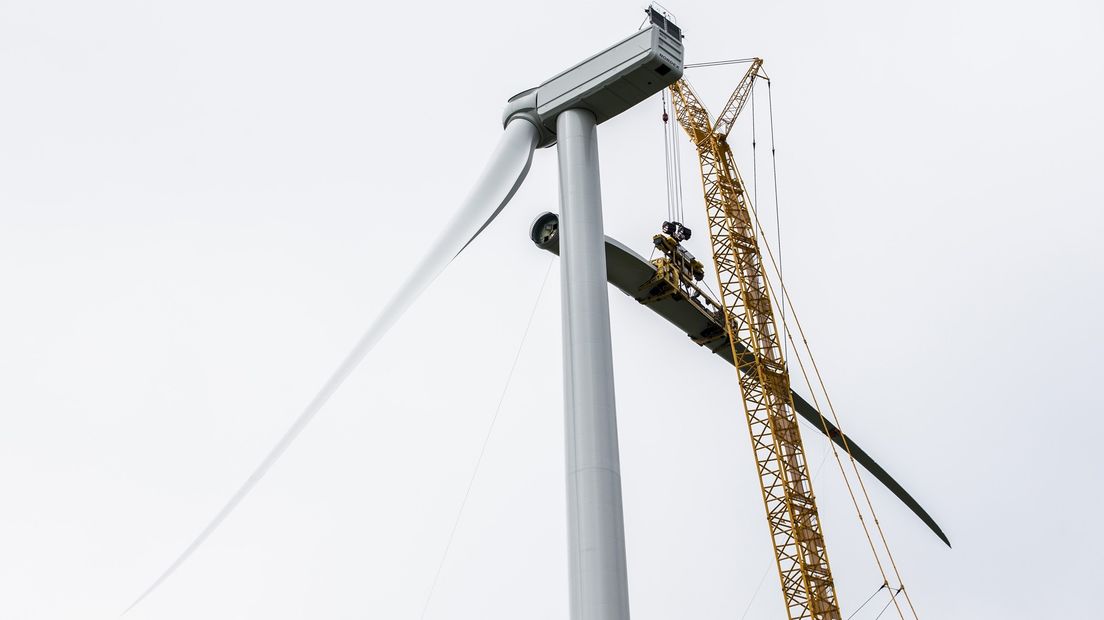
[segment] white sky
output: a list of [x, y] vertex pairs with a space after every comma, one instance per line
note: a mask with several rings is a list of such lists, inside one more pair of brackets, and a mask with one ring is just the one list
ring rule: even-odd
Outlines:
[[[319, 387], [459, 202], [499, 135], [505, 99], [630, 33], [643, 18], [638, 2], [537, 5], [314, 2], [0, 2], [0, 618], [115, 618], [204, 525]], [[956, 546], [949, 551], [875, 482], [870, 485], [910, 592], [923, 618], [1090, 617], [1104, 548], [1093, 526], [1101, 509], [1099, 364], [1104, 190], [1096, 177], [1103, 161], [1104, 11], [1099, 3], [668, 3], [685, 30], [688, 62], [760, 55], [766, 59], [774, 93], [786, 277], [847, 430], [934, 514]], [[415, 305], [246, 502], [181, 570], [131, 615], [135, 618], [418, 618], [549, 259], [527, 241], [528, 222], [541, 210], [556, 210], [555, 150], [545, 150], [512, 205]], [[611, 294], [632, 608], [634, 618], [740, 618], [782, 618], [776, 577], [758, 583], [772, 561], [734, 372], [615, 290]], [[426, 618], [566, 618], [558, 278], [550, 278]], [[658, 98], [600, 127], [606, 232], [644, 253], [665, 212]], [[830, 462], [815, 481], [845, 616], [880, 583], [839, 477]], [[694, 157], [685, 142], [683, 156], [692, 251], [708, 255]], [[715, 111], [742, 73], [731, 66], [688, 74]], [[826, 442], [806, 434], [812, 464], [820, 464]], [[739, 151], [750, 145], [746, 121], [732, 140]]]

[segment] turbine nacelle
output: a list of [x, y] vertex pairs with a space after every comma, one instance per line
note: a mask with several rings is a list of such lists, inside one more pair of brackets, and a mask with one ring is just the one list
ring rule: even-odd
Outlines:
[[556, 143], [556, 119], [561, 112], [571, 109], [584, 109], [593, 113], [599, 123], [620, 114], [677, 81], [683, 74], [683, 48], [681, 31], [668, 15], [653, 7], [648, 7], [649, 25], [634, 34], [544, 82], [540, 86], [526, 90], [510, 98], [503, 113], [503, 126], [521, 116], [536, 126], [540, 134], [538, 147], [547, 147]]

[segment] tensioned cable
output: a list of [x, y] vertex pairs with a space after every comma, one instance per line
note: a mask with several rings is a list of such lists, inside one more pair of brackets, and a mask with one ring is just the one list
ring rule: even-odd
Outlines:
[[[904, 584], [892, 553], [853, 455], [848, 441], [833, 405], [798, 317], [790, 300], [788, 307], [801, 336], [819, 385], [831, 412], [837, 428], [841, 434], [841, 438], [868, 508], [874, 521], [881, 542], [899, 585], [899, 592], [903, 591], [909, 608], [914, 618], [918, 617], [907, 590], [904, 589]], [[781, 253], [777, 262], [768, 242], [764, 243], [775, 274], [778, 278], [783, 300], [789, 299], [789, 295], [781, 275]], [[866, 524], [853, 493], [848, 476], [843, 472], [842, 463], [839, 463], [846, 484], [865, 532]], [[800, 355], [798, 360], [818, 413], [821, 411], [812, 386], [806, 373]], [[794, 346], [796, 355], [798, 348], [789, 329], [785, 311], [781, 316], [786, 339]], [[771, 131], [773, 137], [773, 109], [770, 86], [771, 82], [768, 78], [768, 100], [771, 118]], [[765, 241], [767, 237], [756, 214], [753, 209], [753, 214], [758, 232]], [[873, 553], [880, 569], [881, 562], [868, 532], [866, 532]], [[825, 417], [820, 414], [824, 430], [828, 431]], [[893, 600], [900, 616], [905, 616], [894, 598]], [[775, 166], [775, 193], [777, 197], [777, 175]], [[839, 462], [839, 458], [833, 443], [833, 452]], [[774, 158], [774, 146], [772, 137], [772, 161]], [[769, 278], [767, 283], [770, 288]]]
[[667, 146], [670, 153], [671, 163], [671, 178], [673, 215], [672, 219], [675, 221], [681, 221], [681, 216], [678, 198], [677, 175], [678, 177], [676, 154], [677, 153], [676, 144], [672, 130], [672, 124], [668, 123], [665, 126]]
[[674, 220], [672, 177], [672, 171], [670, 147], [668, 124], [670, 116], [668, 113], [668, 108], [666, 94], [666, 89], [661, 90], [662, 110], [662, 114], [664, 141], [665, 171], [666, 193], [667, 191], [667, 221]]
[[[804, 380], [807, 386], [812, 403], [820, 418], [824, 434], [829, 437], [830, 448], [844, 481], [856, 513], [861, 525], [880, 574], [884, 582], [888, 583], [888, 578], [862, 511], [835, 444], [830, 439], [832, 435], [828, 428], [827, 421], [821, 412], [821, 408], [801, 355], [795, 343], [795, 357]], [[764, 239], [764, 245], [773, 263], [773, 255], [770, 250], [769, 243], [766, 243], [766, 235], [757, 216], [754, 216], [757, 228]], [[769, 294], [772, 298], [776, 296], [769, 278], [765, 278]], [[792, 340], [790, 333], [785, 327], [785, 317], [783, 316], [784, 333]], [[903, 614], [898, 607], [898, 614], [903, 619]], [[780, 278], [780, 286], [784, 285]]]
[[669, 140], [671, 145], [672, 157], [672, 178], [674, 190], [675, 219], [680, 222], [683, 220], [683, 210], [681, 201], [679, 185], [680, 171], [679, 160], [678, 137], [673, 124], [669, 124]]
[[720, 66], [743, 63], [750, 63], [756, 59], [752, 57], [753, 58], [746, 58], [715, 61], [688, 64], [684, 64], [684, 69], [698, 68]]
[[420, 618], [424, 618], [428, 608], [453, 541], [479, 471], [489, 442], [516, 369], [550, 275], [555, 260], [553, 257], [549, 262], [524, 330], [518, 347], [507, 375], [505, 383], [501, 392], [493, 415], [485, 435], [474, 467], [455, 519], [453, 523], [440, 561], [437, 568], [421, 613]]
[[751, 126], [752, 130], [752, 138], [751, 143], [752, 147], [753, 179], [753, 198], [752, 203], [755, 208], [758, 204], [757, 158], [757, 128], [755, 102], [755, 88], [756, 80], [752, 79], [750, 99], [750, 104], [752, 120]]
[[[884, 549], [893, 569], [899, 586], [903, 590], [903, 582], [878, 519], [850, 448], [848, 440], [829, 396], [801, 324], [791, 301], [790, 310], [803, 342], [819, 384], [842, 440], [856, 477], [874, 521]], [[846, 485], [883, 579], [888, 582], [880, 558], [867, 527], [863, 514], [833, 442], [832, 448]], [[813, 403], [820, 417], [825, 434], [831, 436], [827, 426], [827, 421], [821, 409], [814, 389], [787, 324], [786, 316], [782, 315], [784, 333], [795, 349], [795, 355], [809, 390]], [[775, 274], [779, 279], [780, 290], [788, 292], [780, 275], [778, 265], [768, 243], [764, 242], [763, 246], [766, 250]], [[766, 241], [767, 237], [756, 214], [752, 212], [759, 235]], [[918, 618], [906, 589], [905, 597], [914, 618]], [[770, 280], [766, 279], [770, 296], [775, 296]], [[895, 596], [893, 600], [900, 617], [904, 618], [903, 612], [897, 604]]]
[[[850, 443], [846, 435], [830, 397], [801, 323], [794, 307], [783, 280], [779, 278], [780, 289], [790, 298], [789, 306], [791, 314], [819, 384], [843, 443], [866, 503], [870, 511], [883, 546], [899, 585], [903, 591], [907, 603], [914, 618], [918, 617], [908, 592], [904, 587], [902, 578], [875, 510], [856, 462], [850, 450]], [[814, 392], [813, 387], [806, 373], [800, 355], [798, 360], [818, 413], [821, 411]], [[779, 273], [777, 264], [768, 244], [763, 244], [766, 248], [772, 266], [776, 275]], [[793, 334], [787, 330], [786, 334], [797, 352], [797, 343], [793, 341]], [[766, 237], [760, 222], [756, 219], [756, 225], [760, 235]], [[849, 479], [845, 473], [844, 478], [850, 491]], [[820, 413], [821, 421], [825, 423], [825, 417]], [[860, 520], [865, 524], [860, 513]], [[783, 315], [784, 326], [786, 320]]]
[[[778, 276], [781, 282], [783, 270], [783, 253], [781, 237], [781, 229], [779, 203], [778, 181], [774, 124], [773, 115], [773, 106], [771, 86], [771, 82], [768, 78], [767, 82], [768, 98], [768, 110], [770, 129], [773, 187], [774, 208], [776, 223], [776, 242], [778, 250]], [[786, 295], [783, 288], [780, 300], [780, 307], [783, 318], [783, 326], [786, 337], [783, 341], [784, 351], [783, 360], [788, 354], [788, 340], [789, 336], [787, 324], [785, 320], [787, 309]], [[753, 112], [754, 110], [754, 90], [752, 96]]]
[[[774, 138], [773, 107], [770, 80], [767, 80], [768, 90], [768, 111], [770, 122], [774, 197], [775, 201], [775, 215], [779, 228], [776, 239], [780, 258], [776, 261], [773, 253], [770, 248], [769, 238], [763, 228], [756, 209], [752, 209], [752, 214], [759, 234], [763, 240], [763, 245], [766, 249], [775, 275], [778, 279], [782, 295], [776, 295], [770, 283], [769, 278], [765, 279], [771, 296], [780, 300], [780, 316], [783, 328], [785, 351], [788, 356], [788, 344], [792, 342], [792, 335], [789, 329], [787, 317], [787, 296], [780, 264], [781, 256], [781, 246], [776, 158], [776, 147]], [[872, 553], [884, 582], [888, 584], [888, 577], [884, 569], [878, 552], [868, 528], [861, 508], [834, 443], [830, 442], [830, 446], [848, 491]], [[807, 386], [815, 408], [820, 416], [824, 433], [831, 437], [827, 424], [826, 418], [820, 413], [821, 409], [814, 389], [795, 342], [795, 356]], [[845, 448], [858, 477], [858, 471], [850, 451], [849, 445], [844, 438]], [[873, 517], [877, 524], [877, 518], [864, 487], [864, 494]], [[882, 536], [882, 542], [892, 562], [884, 535]], [[899, 573], [895, 570], [899, 586], [903, 585]], [[836, 419], [837, 427], [843, 432], [833, 409], [833, 415]], [[897, 610], [900, 617], [904, 618], [903, 612], [898, 605]], [[820, 389], [827, 395], [822, 381]], [[751, 102], [754, 107], [754, 91]], [[861, 477], [859, 482], [863, 487]], [[819, 370], [817, 374], [819, 379]]]
[[717, 300], [720, 296], [712, 288], [708, 281], [709, 278], [705, 278], [700, 281], [706, 290], [711, 295], [713, 300]]
[[888, 587], [887, 583], [883, 582], [883, 584], [878, 587], [870, 597], [865, 601], [848, 616], [847, 620], [852, 620], [859, 611], [863, 608], [871, 601], [884, 589]]
[[[666, 137], [666, 144], [665, 148], [670, 154], [670, 173], [669, 181], [671, 189], [671, 197], [673, 208], [672, 220], [682, 222], [684, 218], [684, 212], [681, 181], [681, 163], [678, 136], [678, 130], [675, 123], [670, 123], [665, 120], [664, 125]], [[666, 105], [666, 98], [664, 93], [664, 101]], [[665, 115], [667, 110], [665, 105]]]
[[772, 557], [769, 562], [748, 604], [740, 618], [740, 620], [745, 620], [753, 605], [767, 577], [776, 563], [775, 559]]
[[[891, 602], [896, 602], [896, 594], [902, 593], [903, 587], [902, 585], [896, 592], [891, 591]], [[889, 606], [889, 603], [887, 603], [875, 618], [874, 620], [878, 620], [884, 613]]]

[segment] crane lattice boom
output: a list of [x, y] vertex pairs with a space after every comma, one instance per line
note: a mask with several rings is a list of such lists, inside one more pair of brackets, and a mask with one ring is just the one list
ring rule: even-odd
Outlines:
[[[727, 331], [737, 365], [740, 385], [785, 602], [790, 619], [839, 620], [840, 613], [810, 477], [809, 469], [795, 414], [789, 378], [750, 208], [750, 201], [726, 140], [735, 118], [749, 98], [762, 61], [755, 59], [714, 125], [707, 110], [684, 78], [670, 87], [676, 118], [694, 142], [699, 155], [710, 237]], [[740, 355], [739, 346], [754, 355]]]

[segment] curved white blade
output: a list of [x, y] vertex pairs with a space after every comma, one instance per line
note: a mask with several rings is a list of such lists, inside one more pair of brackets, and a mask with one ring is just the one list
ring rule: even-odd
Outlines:
[[274, 464], [310, 421], [396, 321], [447, 266], [497, 215], [513, 196], [528, 173], [537, 141], [537, 130], [529, 121], [517, 120], [509, 123], [495, 151], [476, 184], [431, 249], [383, 309], [375, 320], [331, 376], [253, 472], [200, 533], [145, 591], [124, 611], [125, 615], [159, 586], [210, 536]]

